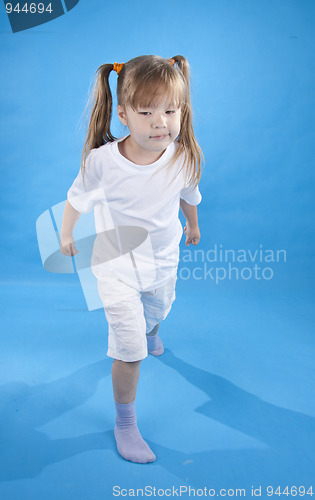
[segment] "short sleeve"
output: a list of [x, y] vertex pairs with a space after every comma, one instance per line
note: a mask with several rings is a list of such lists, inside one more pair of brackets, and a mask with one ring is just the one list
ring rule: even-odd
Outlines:
[[201, 202], [202, 198], [198, 186], [194, 187], [196, 188], [189, 187], [183, 188], [180, 193], [180, 198], [187, 202], [188, 204], [193, 205], [197, 205]]
[[74, 181], [67, 194], [67, 199], [74, 209], [83, 214], [91, 212], [99, 202], [105, 199], [104, 191], [101, 185], [101, 181], [99, 173], [97, 172], [97, 168], [95, 154], [95, 150], [91, 150], [87, 158], [85, 166], [84, 183], [81, 170]]

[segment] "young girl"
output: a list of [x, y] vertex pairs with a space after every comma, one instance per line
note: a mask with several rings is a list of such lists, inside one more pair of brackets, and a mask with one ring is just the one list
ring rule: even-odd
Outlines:
[[[186, 220], [185, 228], [186, 244], [198, 245], [200, 238], [196, 206], [201, 200], [198, 184], [200, 179], [202, 153], [193, 133], [189, 83], [189, 67], [185, 58], [179, 55], [169, 59], [153, 56], [139, 56], [123, 64], [104, 64], [99, 69], [94, 91], [94, 102], [82, 158], [81, 170], [70, 188], [64, 211], [61, 234], [61, 253], [71, 256], [78, 253], [73, 237], [73, 229], [81, 214], [94, 210], [96, 233], [92, 259], [92, 271], [97, 278], [98, 290], [103, 303], [109, 329], [107, 355], [113, 358], [112, 379], [116, 416], [114, 433], [118, 451], [126, 460], [139, 463], [153, 462], [156, 457], [142, 437], [137, 427], [135, 401], [141, 360], [149, 353], [158, 356], [164, 353], [162, 341], [158, 334], [159, 325], [169, 312], [175, 297], [175, 287], [179, 257], [179, 244], [183, 231], [178, 216], [180, 206]], [[112, 71], [117, 71], [117, 111], [119, 119], [130, 130], [128, 135], [116, 140], [111, 132], [112, 97], [108, 79]]]

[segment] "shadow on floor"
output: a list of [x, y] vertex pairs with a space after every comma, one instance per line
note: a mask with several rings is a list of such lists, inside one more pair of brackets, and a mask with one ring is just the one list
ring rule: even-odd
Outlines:
[[[159, 458], [159, 462], [175, 475], [187, 481], [197, 482], [210, 480], [222, 486], [222, 478], [228, 479], [231, 486], [235, 482], [235, 487], [239, 487], [241, 479], [247, 478], [248, 482], [272, 481], [279, 485], [281, 481], [296, 485], [311, 484], [315, 467], [314, 461], [315, 439], [315, 418], [271, 404], [240, 388], [224, 378], [195, 367], [175, 356], [169, 349], [165, 349], [164, 355], [158, 358], [161, 362], [175, 370], [191, 384], [201, 390], [209, 397], [209, 401], [194, 410], [209, 418], [258, 440], [264, 445], [260, 449], [254, 448], [242, 450], [211, 450], [200, 453], [179, 453], [159, 445], [150, 441], [150, 445]], [[194, 427], [190, 426], [188, 433], [194, 432]], [[200, 434], [200, 428], [195, 431]]]
[[116, 445], [112, 431], [91, 434], [65, 439], [51, 439], [43, 432], [38, 431], [37, 428], [42, 426], [79, 406], [92, 397], [101, 379], [110, 375], [111, 371], [111, 360], [106, 359], [78, 370], [69, 376], [49, 383], [31, 386], [20, 382], [6, 384], [0, 387], [1, 428], [0, 471], [0, 481], [34, 477], [40, 473], [47, 465], [52, 464], [89, 450], [110, 448], [116, 451]]

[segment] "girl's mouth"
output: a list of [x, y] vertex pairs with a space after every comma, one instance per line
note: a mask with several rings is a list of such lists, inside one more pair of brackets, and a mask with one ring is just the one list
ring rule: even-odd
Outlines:
[[163, 135], [151, 136], [152, 140], [153, 139], [159, 140], [167, 138], [169, 134], [165, 134]]

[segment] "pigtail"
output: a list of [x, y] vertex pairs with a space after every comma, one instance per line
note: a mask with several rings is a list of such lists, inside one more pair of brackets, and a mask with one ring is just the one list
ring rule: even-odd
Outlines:
[[192, 122], [192, 109], [190, 97], [190, 84], [189, 65], [187, 60], [182, 55], [172, 56], [172, 58], [182, 74], [185, 81], [187, 90], [186, 95], [186, 100], [182, 106], [181, 125], [180, 135], [178, 139], [179, 147], [175, 155], [174, 160], [176, 160], [183, 152], [185, 156], [186, 178], [186, 183], [195, 187], [198, 185], [201, 177], [201, 171], [203, 156], [201, 149], [195, 137]]
[[113, 69], [113, 64], [104, 64], [97, 69], [97, 77], [92, 96], [93, 106], [91, 114], [86, 138], [83, 149], [81, 163], [81, 169], [83, 178], [84, 180], [85, 165], [86, 159], [90, 151], [103, 145], [108, 142], [113, 142], [115, 139], [110, 130], [110, 126], [112, 113], [112, 96], [109, 84], [109, 77], [110, 73]]

